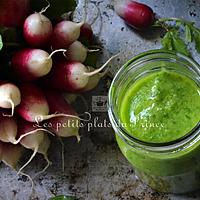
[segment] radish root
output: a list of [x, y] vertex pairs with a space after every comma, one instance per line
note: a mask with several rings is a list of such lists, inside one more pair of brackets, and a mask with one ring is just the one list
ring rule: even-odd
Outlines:
[[46, 129], [42, 128], [37, 128], [39, 129], [36, 129], [32, 131], [26, 133], [22, 135], [16, 140], [12, 141], [13, 144], [17, 144], [25, 137], [32, 134], [36, 133], [38, 131], [43, 131], [48, 133], [54, 136], [55, 136], [52, 132]]
[[39, 14], [43, 14], [45, 11], [46, 13], [46, 11], [50, 6], [50, 2], [47, 0], [45, 1], [49, 4], [45, 7], [43, 8], [42, 9], [39, 13]]
[[91, 72], [87, 72], [83, 74], [87, 76], [92, 76], [100, 72], [107, 66], [109, 62], [119, 55], [120, 54], [117, 54], [113, 56], [107, 60], [107, 62], [98, 69], [95, 70]]
[[91, 53], [94, 52], [99, 52], [101, 50], [99, 49], [87, 49], [87, 51]]
[[31, 183], [31, 191], [33, 191], [34, 185], [33, 179], [27, 174], [23, 172], [19, 172], [16, 174], [20, 174], [27, 177], [30, 181]]
[[14, 114], [14, 110], [15, 106], [14, 103], [11, 98], [7, 98], [9, 99], [5, 99], [5, 101], [9, 102], [11, 106], [11, 115], [3, 113], [3, 116], [10, 117], [12, 117]]
[[66, 171], [65, 170], [65, 158], [64, 153], [65, 155], [65, 149], [63, 141], [61, 137], [59, 137], [59, 141], [61, 145], [61, 153], [62, 167], [62, 172]]
[[65, 49], [58, 49], [56, 50], [55, 50], [46, 58], [49, 59], [56, 53], [59, 52], [63, 52], [64, 56], [67, 50]]
[[47, 164], [44, 168], [40, 173], [44, 173], [48, 168], [51, 164], [52, 166], [52, 163], [49, 159], [47, 155], [48, 154], [43, 154], [45, 161], [46, 159]]
[[31, 156], [27, 162], [21, 167], [17, 173], [18, 174], [20, 174], [25, 167], [32, 161], [38, 151], [39, 146], [35, 148], [32, 155]]
[[88, 119], [84, 119], [74, 115], [65, 114], [61, 113], [57, 113], [44, 116], [39, 116], [35, 117], [35, 121], [38, 123], [43, 121], [46, 120], [56, 117], [69, 117], [81, 120], [82, 121], [90, 121], [91, 117], [91, 114], [87, 112], [84, 113], [86, 114], [90, 117]]

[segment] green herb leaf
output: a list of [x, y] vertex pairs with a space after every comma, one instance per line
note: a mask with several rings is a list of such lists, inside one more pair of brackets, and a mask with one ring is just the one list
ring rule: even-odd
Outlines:
[[3, 47], [3, 44], [2, 37], [0, 34], [0, 51]]
[[188, 25], [185, 25], [185, 40], [188, 42], [192, 42], [192, 31]]
[[174, 34], [172, 38], [172, 42], [173, 50], [174, 50], [187, 56], [190, 56], [190, 52], [188, 51], [187, 46], [184, 41], [185, 40], [183, 40], [176, 34]]
[[194, 34], [195, 48], [198, 53], [200, 53], [200, 34], [196, 32]]
[[[45, 16], [49, 17], [52, 20], [54, 20], [61, 16], [62, 14], [67, 12], [72, 11], [76, 8], [76, 0], [48, 0], [50, 4], [50, 6], [45, 13]], [[47, 1], [43, 0], [31, 0], [31, 8], [34, 13], [36, 11], [39, 12], [48, 5]]]
[[169, 50], [173, 50], [172, 41], [171, 33], [169, 32], [168, 31], [162, 39], [161, 42], [164, 49]]
[[62, 195], [58, 196], [48, 199], [51, 200], [76, 200], [76, 198], [71, 196], [67, 196]]

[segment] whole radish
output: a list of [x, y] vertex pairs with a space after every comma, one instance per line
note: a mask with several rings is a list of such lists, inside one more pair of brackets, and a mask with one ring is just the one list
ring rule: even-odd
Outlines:
[[30, 9], [30, 0], [1, 0], [0, 3], [0, 26], [2, 27], [6, 26], [7, 27], [13, 27], [22, 26], [25, 19], [29, 13]]
[[91, 25], [85, 22], [81, 27], [80, 31], [80, 35], [79, 40], [85, 44], [88, 45], [93, 43], [94, 37], [93, 31]]
[[51, 131], [57, 135], [61, 137], [65, 137], [76, 136], [78, 139], [79, 137], [79, 132], [78, 134], [80, 121], [76, 112], [71, 105], [67, 103], [62, 95], [62, 94], [59, 93], [54, 91], [46, 91], [45, 93], [49, 105], [50, 111], [50, 113], [63, 113], [75, 116], [77, 116], [77, 118], [71, 117], [61, 117], [53, 118], [48, 120], [48, 123], [52, 125], [50, 128]]
[[124, 0], [122, 1], [116, 1], [116, 3], [114, 7], [118, 15], [123, 18], [125, 22], [136, 29], [137, 29], [141, 30], [146, 29], [152, 24], [154, 19], [154, 15], [153, 11], [150, 7], [146, 5], [135, 1], [128, 0]]
[[46, 98], [43, 91], [38, 87], [35, 85], [31, 83], [25, 83], [27, 84], [23, 84], [20, 86], [20, 90], [22, 95], [22, 100], [20, 104], [16, 109], [17, 113], [24, 119], [27, 121], [32, 122], [40, 122], [51, 118], [65, 116], [67, 117], [70, 116], [63, 113], [55, 114], [57, 113], [51, 114], [49, 116], [49, 106]]
[[[25, 133], [30, 132], [35, 130], [37, 131], [33, 134], [28, 135], [22, 139], [21, 138], [20, 144], [25, 148], [33, 150], [33, 153], [29, 160], [22, 166], [18, 172], [19, 173], [30, 163], [37, 153], [42, 153], [47, 161], [48, 165], [48, 167], [50, 163], [47, 157], [47, 151], [49, 147], [50, 143], [50, 142], [47, 136], [44, 135], [47, 134], [43, 131], [39, 130], [35, 127], [35, 124], [20, 119], [18, 122], [19, 122], [18, 137], [25, 134]], [[47, 146], [43, 147], [44, 143]], [[47, 140], [49, 141], [46, 141]]]
[[75, 61], [83, 63], [86, 59], [87, 57], [87, 53], [90, 52], [94, 52], [99, 51], [99, 49], [95, 50], [90, 50], [85, 47], [81, 42], [77, 41], [74, 42], [69, 46], [67, 51], [66, 54], [68, 60]]
[[53, 32], [53, 29], [51, 21], [45, 16], [41, 13], [34, 13], [27, 17], [24, 23], [23, 28], [23, 34], [26, 41], [30, 46], [37, 47], [45, 47], [48, 43], [50, 39]]
[[60, 49], [53, 52], [49, 55], [46, 51], [40, 49], [36, 49], [28, 48], [18, 51], [12, 58], [12, 66], [16, 74], [21, 81], [31, 81], [39, 78], [49, 73], [52, 67], [52, 58], [51, 58], [53, 54], [59, 51], [61, 51], [63, 52], [67, 50]]
[[21, 100], [21, 95], [20, 91], [17, 86], [16, 86], [12, 83], [7, 82], [3, 81], [0, 81], [0, 106], [1, 108], [12, 109], [10, 117], [11, 116], [13, 116], [14, 112], [14, 108], [18, 105], [20, 104]]
[[53, 49], [68, 48], [70, 44], [71, 44], [77, 40], [79, 38], [80, 34], [80, 29], [83, 24], [82, 22], [78, 23], [77, 23], [70, 21], [61, 21], [54, 27], [53, 34], [51, 40], [51, 45]]
[[20, 145], [16, 145], [8, 143], [3, 143], [2, 159], [3, 163], [4, 163], [10, 167], [14, 169], [16, 169], [16, 167], [18, 163], [19, 162], [24, 150], [24, 148]]
[[88, 83], [90, 77], [93, 76], [103, 70], [112, 59], [118, 55], [114, 55], [116, 56], [111, 57], [103, 66], [98, 69], [93, 71], [94, 72], [89, 72], [87, 67], [83, 65], [83, 64], [79, 62], [75, 62], [71, 61], [71, 62], [66, 61], [58, 62], [55, 66], [50, 75], [46, 81], [46, 85], [47, 83], [51, 84], [56, 89], [68, 92], [72, 92], [72, 93], [81, 91]]
[[16, 110], [19, 115], [26, 120], [30, 122], [35, 122], [38, 117], [48, 115], [49, 111], [49, 107], [46, 99], [41, 89], [35, 85], [30, 83], [27, 83], [20, 86], [20, 90], [22, 95], [22, 99], [21, 103], [17, 108]]

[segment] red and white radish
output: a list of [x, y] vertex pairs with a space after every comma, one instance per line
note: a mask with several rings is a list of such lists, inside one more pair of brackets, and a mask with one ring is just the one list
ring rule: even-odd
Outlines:
[[58, 113], [50, 114], [49, 116], [49, 106], [45, 96], [43, 92], [40, 88], [35, 85], [30, 83], [27, 83], [20, 86], [20, 90], [22, 95], [22, 100], [20, 104], [16, 109], [17, 113], [24, 119], [27, 121], [32, 122], [42, 122], [42, 121], [56, 117], [64, 117], [62, 116], [69, 117], [75, 117], [76, 119], [76, 116], [73, 116], [62, 113]]
[[31, 84], [32, 83], [28, 83], [20, 86], [21, 96], [22, 94], [22, 99], [21, 103], [16, 109], [17, 113], [24, 119], [30, 122], [35, 122], [38, 117], [48, 115], [49, 111], [49, 109], [47, 101], [41, 89], [35, 85]]
[[103, 70], [112, 59], [118, 55], [114, 55], [116, 56], [112, 56], [103, 66], [98, 69], [93, 71], [94, 72], [89, 72], [87, 67], [82, 64], [83, 63], [77, 62], [68, 62], [66, 61], [57, 63], [52, 71], [52, 72], [48, 78], [47, 83], [50, 82], [52, 86], [56, 89], [57, 89], [68, 92], [72, 92], [72, 93], [81, 91], [88, 83], [90, 77], [93, 76]]
[[80, 35], [79, 40], [85, 42], [83, 43], [91, 44], [93, 43], [94, 37], [93, 31], [91, 25], [87, 23], [85, 23], [81, 26], [80, 31]]
[[129, 0], [125, 0], [121, 1], [116, 1], [116, 3], [114, 7], [118, 15], [124, 19], [126, 23], [135, 28], [141, 30], [148, 28], [153, 22], [154, 18], [154, 14], [152, 9], [148, 6], [144, 4], [135, 1]]
[[68, 60], [75, 61], [83, 63], [86, 59], [87, 57], [87, 53], [90, 52], [95, 52], [100, 50], [98, 49], [94, 50], [90, 50], [85, 47], [81, 42], [77, 41], [76, 41], [72, 43], [69, 47], [66, 53], [66, 56]]
[[40, 49], [36, 49], [29, 48], [18, 51], [13, 57], [12, 60], [12, 65], [14, 70], [16, 74], [19, 78], [19, 80], [24, 81], [31, 81], [39, 78], [49, 73], [52, 67], [52, 58], [51, 58], [53, 54], [60, 51], [64, 52], [67, 50], [61, 49], [57, 50], [53, 52], [49, 55], [46, 51]]
[[54, 28], [52, 37], [51, 42], [51, 44], [53, 49], [68, 48], [70, 44], [71, 44], [77, 40], [79, 38], [80, 34], [80, 29], [83, 24], [82, 22], [78, 23], [77, 23], [70, 21], [61, 21], [63, 22], [59, 22]]
[[[25, 148], [33, 150], [33, 153], [29, 160], [22, 166], [18, 172], [19, 173], [29, 164], [38, 152], [43, 154], [45, 159], [47, 160], [48, 165], [48, 167], [50, 163], [48, 159], [45, 158], [47, 158], [47, 151], [49, 147], [50, 143], [48, 140], [48, 142], [44, 141], [49, 137], [44, 136], [46, 133], [44, 131], [40, 130], [37, 129], [33, 123], [27, 122], [23, 120], [19, 120], [18, 133], [18, 137], [22, 136], [27, 133], [30, 132], [35, 131], [35, 133], [33, 134], [28, 135], [20, 140], [20, 144]], [[44, 142], [46, 146], [44, 148], [43, 145]]]
[[29, 13], [30, 9], [30, 0], [1, 0], [0, 3], [0, 26], [2, 27], [6, 26], [7, 27], [15, 27], [23, 25], [23, 23], [25, 19]]
[[3, 143], [2, 160], [5, 164], [14, 169], [15, 169], [22, 155], [24, 148], [20, 145], [16, 145], [8, 143]]
[[25, 39], [28, 44], [34, 47], [45, 47], [48, 43], [50, 39], [53, 32], [53, 29], [51, 21], [45, 16], [41, 13], [34, 13], [27, 17], [24, 23], [23, 30], [23, 34]]
[[[62, 95], [62, 94], [59, 93], [54, 91], [47, 91], [45, 92], [48, 103], [50, 109], [50, 113], [62, 113], [73, 116], [73, 117], [60, 117], [49, 119], [48, 122], [49, 123], [52, 125], [50, 128], [51, 131], [57, 135], [61, 137], [65, 137], [76, 136], [79, 140], [79, 132], [78, 134], [79, 129], [80, 119], [77, 114], [76, 112], [71, 105], [67, 103]], [[75, 118], [75, 115], [76, 116], [78, 117]]]
[[20, 91], [17, 86], [16, 86], [12, 83], [7, 82], [3, 81], [1, 81], [0, 84], [0, 107], [2, 108], [11, 109], [11, 115], [8, 116], [13, 116], [14, 112], [14, 108], [18, 105], [20, 104], [21, 100], [21, 95]]

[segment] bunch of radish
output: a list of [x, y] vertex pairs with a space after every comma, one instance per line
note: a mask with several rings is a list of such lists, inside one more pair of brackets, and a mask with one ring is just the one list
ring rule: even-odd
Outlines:
[[[21, 29], [25, 43], [23, 47], [11, 52], [11, 59], [7, 61], [11, 66], [11, 73], [5, 78], [0, 76], [0, 105], [0, 159], [6, 164], [15, 169], [24, 149], [29, 149], [33, 151], [31, 158], [20, 168], [19, 173], [29, 164], [37, 153], [42, 154], [47, 162], [46, 170], [50, 163], [47, 154], [50, 143], [49, 134], [60, 137], [69, 137], [74, 136], [80, 141], [79, 130], [79, 124], [82, 119], [77, 113], [75, 108], [66, 99], [66, 93], [82, 93], [94, 89], [103, 75], [105, 74], [104, 69], [114, 56], [109, 59], [102, 67], [95, 69], [94, 66], [87, 66], [83, 63], [86, 61], [88, 53], [93, 53], [99, 49], [91, 49], [85, 46], [80, 41], [87, 40], [88, 44], [94, 44], [94, 38], [91, 26], [85, 22], [81, 22], [77, 23], [69, 20], [63, 20], [55, 24], [44, 14], [49, 5], [40, 12], [36, 12], [25, 17]], [[0, 26], [6, 24], [0, 17]], [[20, 19], [16, 26], [20, 25], [22, 18]]]

